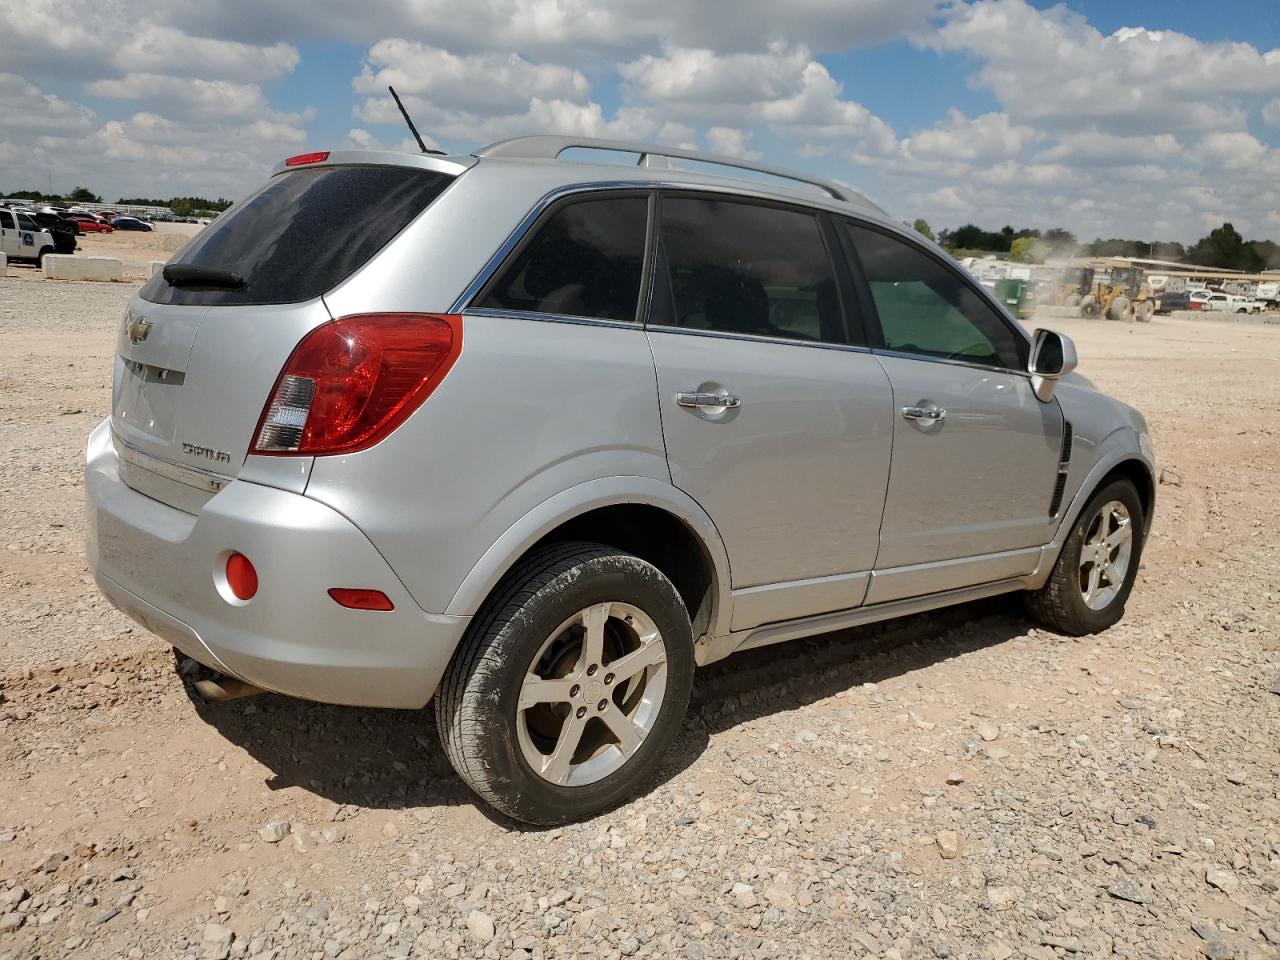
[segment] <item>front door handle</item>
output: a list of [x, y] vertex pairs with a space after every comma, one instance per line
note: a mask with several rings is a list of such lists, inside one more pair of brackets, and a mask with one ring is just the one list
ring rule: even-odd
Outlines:
[[681, 392], [676, 395], [677, 405], [688, 408], [704, 408], [723, 409], [740, 407], [742, 402], [739, 397], [727, 394], [702, 392]]
[[905, 419], [913, 421], [936, 422], [944, 421], [947, 414], [946, 410], [935, 406], [907, 406], [902, 408], [902, 415]]

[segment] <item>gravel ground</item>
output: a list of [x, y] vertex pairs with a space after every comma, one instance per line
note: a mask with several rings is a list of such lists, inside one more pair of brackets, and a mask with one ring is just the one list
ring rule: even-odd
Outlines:
[[1162, 320], [1146, 325], [1053, 321], [1078, 342], [1082, 373], [1147, 413], [1166, 475], [1144, 568], [1124, 622], [1103, 635], [1072, 641], [1031, 627], [1008, 598], [740, 655], [700, 673], [687, 728], [649, 791], [627, 806], [591, 822], [553, 831], [520, 828], [477, 807], [439, 754], [429, 714], [324, 707], [269, 695], [210, 707], [189, 700], [166, 648], [100, 602], [83, 566], [79, 471], [85, 435], [108, 410], [113, 333], [131, 286], [43, 282], [17, 269], [0, 294], [0, 957], [183, 958], [547, 957], [762, 958], [1280, 957], [1280, 593], [1276, 580], [1280, 402], [1271, 388], [1280, 358], [1280, 329], [1260, 325]]

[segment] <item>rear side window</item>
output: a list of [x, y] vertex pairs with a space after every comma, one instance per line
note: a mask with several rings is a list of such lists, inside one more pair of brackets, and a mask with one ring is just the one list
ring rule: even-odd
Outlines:
[[16, 229], [12, 215], [6, 211], [0, 211], [0, 227], [11, 229]]
[[157, 274], [141, 291], [143, 299], [164, 304], [237, 305], [303, 302], [329, 291], [366, 263], [437, 197], [455, 178], [449, 174], [399, 166], [333, 166], [297, 169], [272, 178], [266, 185], [206, 228], [175, 263], [234, 273], [246, 279], [245, 285], [237, 289], [192, 286], [174, 287]]
[[1019, 338], [1003, 319], [960, 276], [920, 250], [887, 235], [849, 223], [847, 227], [875, 302], [886, 349], [895, 351], [1013, 369], [1021, 369]]
[[686, 328], [758, 335], [803, 341], [846, 342], [832, 268], [815, 214], [741, 202], [685, 197], [665, 197], [662, 203], [661, 246], [670, 277], [672, 325]]
[[474, 305], [484, 308], [631, 322], [636, 319], [644, 258], [649, 198], [639, 195], [631, 197], [608, 197], [570, 202], [554, 211], [513, 261], [505, 267]]

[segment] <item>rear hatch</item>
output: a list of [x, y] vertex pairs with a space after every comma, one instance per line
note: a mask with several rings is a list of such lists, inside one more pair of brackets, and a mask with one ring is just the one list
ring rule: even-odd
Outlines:
[[368, 262], [448, 187], [457, 173], [401, 165], [329, 164], [287, 169], [211, 224], [140, 290], [128, 309], [119, 331], [113, 393], [113, 433], [125, 481], [146, 494], [184, 509], [194, 509], [242, 469], [268, 395], [295, 346], [309, 330], [332, 319], [321, 297]]

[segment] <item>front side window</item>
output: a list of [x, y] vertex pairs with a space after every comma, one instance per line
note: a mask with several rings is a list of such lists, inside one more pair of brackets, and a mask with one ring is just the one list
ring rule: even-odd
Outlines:
[[34, 220], [30, 216], [19, 213], [17, 216], [19, 228], [26, 230], [38, 231], [40, 228]]
[[635, 321], [643, 270], [648, 210], [647, 195], [573, 201], [559, 208], [539, 226], [531, 240], [479, 298], [477, 307], [620, 321]]
[[670, 276], [671, 324], [686, 328], [768, 336], [801, 341], [846, 343], [833, 271], [815, 214], [736, 201], [686, 197], [666, 197], [662, 202], [661, 245]]
[[888, 235], [850, 223], [846, 225], [876, 305], [886, 349], [921, 355], [1020, 370], [1022, 363], [1017, 334], [959, 275], [920, 250]]

